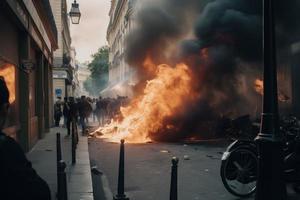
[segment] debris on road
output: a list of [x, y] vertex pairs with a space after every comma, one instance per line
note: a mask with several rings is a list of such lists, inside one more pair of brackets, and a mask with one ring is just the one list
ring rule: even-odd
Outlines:
[[45, 151], [52, 152], [54, 150], [50, 149], [46, 149]]
[[188, 155], [184, 155], [184, 160], [190, 160], [190, 157]]
[[206, 155], [206, 157], [213, 159], [219, 160], [220, 158], [210, 155]]
[[91, 168], [91, 172], [96, 175], [101, 175], [104, 173], [100, 171], [96, 165], [92, 167]]

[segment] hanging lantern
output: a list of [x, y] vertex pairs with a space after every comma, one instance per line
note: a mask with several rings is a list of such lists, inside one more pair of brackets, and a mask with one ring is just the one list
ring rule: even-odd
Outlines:
[[69, 13], [69, 15], [71, 19], [72, 24], [79, 24], [81, 16], [81, 15], [79, 8], [79, 4], [75, 1], [77, 0], [74, 0], [74, 4], [73, 2], [72, 5], [71, 9]]

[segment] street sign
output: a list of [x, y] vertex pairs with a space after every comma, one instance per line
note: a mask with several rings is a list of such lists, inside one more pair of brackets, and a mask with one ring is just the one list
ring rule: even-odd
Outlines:
[[60, 89], [55, 89], [55, 93], [56, 97], [61, 97], [62, 95], [62, 89], [58, 88]]

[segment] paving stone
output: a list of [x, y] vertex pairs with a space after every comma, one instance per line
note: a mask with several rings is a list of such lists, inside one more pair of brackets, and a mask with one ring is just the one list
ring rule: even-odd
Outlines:
[[51, 190], [52, 195], [52, 199], [56, 199], [57, 183], [56, 158], [56, 133], [61, 132], [62, 158], [66, 162], [67, 166], [66, 172], [67, 174], [68, 196], [70, 200], [93, 200], [93, 194], [91, 174], [90, 167], [90, 163], [88, 149], [87, 137], [83, 137], [79, 134], [79, 141], [76, 152], [76, 164], [72, 166], [71, 161], [72, 156], [71, 153], [71, 137], [65, 137], [67, 134], [67, 130], [64, 128], [58, 128], [56, 127], [51, 129], [50, 133], [46, 134], [45, 138], [41, 139], [27, 155], [28, 159], [31, 161], [33, 166], [37, 172], [48, 184]]

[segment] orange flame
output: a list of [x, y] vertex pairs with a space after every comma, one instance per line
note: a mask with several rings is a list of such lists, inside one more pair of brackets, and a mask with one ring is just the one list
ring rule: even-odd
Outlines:
[[[142, 95], [133, 100], [129, 106], [121, 108], [121, 111], [123, 118], [122, 122], [114, 121], [104, 127], [100, 127], [95, 133], [97, 132], [102, 134], [101, 138], [105, 138], [113, 142], [118, 142], [123, 139], [130, 143], [143, 143], [151, 141], [150, 135], [165, 127], [164, 123], [164, 119], [173, 115], [180, 108], [187, 98], [192, 98], [191, 73], [188, 67], [184, 64], [178, 64], [174, 67], [164, 64], [157, 66], [156, 69], [156, 77], [148, 82]], [[150, 58], [147, 58], [144, 65], [152, 71], [154, 65]]]
[[[255, 82], [254, 86], [255, 90], [258, 94], [262, 95], [264, 94], [263, 90], [264, 88], [263, 84], [263, 80], [259, 79], [256, 79]], [[284, 93], [283, 91], [279, 91], [278, 94], [278, 100], [282, 102], [286, 102], [291, 99], [290, 98], [290, 97], [285, 94]]]
[[15, 66], [10, 64], [6, 64], [0, 67], [0, 76], [3, 76], [7, 85], [10, 95], [9, 99], [9, 103], [13, 103], [15, 101], [16, 95], [15, 77]]
[[263, 95], [263, 80], [259, 79], [256, 79], [254, 84], [254, 88], [256, 92], [262, 95]]

